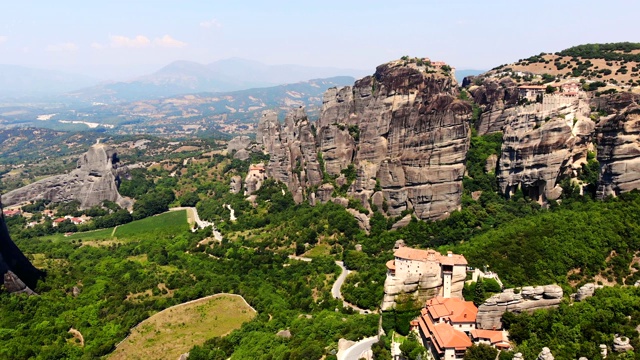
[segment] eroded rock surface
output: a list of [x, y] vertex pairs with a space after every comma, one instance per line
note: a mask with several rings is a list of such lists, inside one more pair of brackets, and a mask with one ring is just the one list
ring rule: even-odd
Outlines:
[[593, 146], [595, 123], [589, 119], [590, 108], [587, 102], [577, 98], [568, 105], [563, 105], [548, 113], [540, 113], [549, 115], [542, 117], [536, 114], [523, 113], [504, 125], [504, 131], [501, 155], [496, 174], [498, 179], [500, 189], [503, 194], [512, 195], [517, 188], [522, 188], [527, 196], [542, 203], [559, 198], [562, 193], [562, 189], [559, 184], [562, 178], [576, 178], [583, 164], [587, 163], [588, 152], [594, 150]]
[[[409, 208], [419, 219], [438, 219], [446, 217], [453, 211], [459, 208], [466, 153], [469, 145], [469, 130], [468, 123], [471, 113], [471, 105], [456, 98], [458, 94], [455, 79], [448, 73], [430, 66], [394, 61], [378, 67], [374, 75], [358, 80], [353, 87], [330, 89], [325, 93], [322, 112], [317, 124], [312, 128], [299, 108], [289, 115], [282, 127], [274, 114], [265, 113], [258, 127], [257, 142], [272, 156], [267, 171], [269, 176], [286, 183], [298, 203], [308, 196], [305, 189], [314, 188], [323, 182], [323, 172], [350, 196], [360, 201], [365, 209], [369, 209], [369, 200], [376, 194], [376, 200], [389, 216], [396, 216]], [[327, 193], [317, 193], [314, 200], [326, 201]]]
[[598, 151], [597, 157], [601, 167], [601, 174], [597, 191], [598, 198], [604, 198], [640, 188], [640, 95], [628, 93], [624, 93], [610, 97], [606, 109], [613, 114], [600, 122], [597, 127]]
[[49, 177], [2, 195], [2, 201], [7, 205], [19, 204], [41, 199], [46, 199], [55, 202], [66, 202], [74, 200], [80, 202], [80, 208], [84, 209], [99, 205], [106, 200], [113, 201], [124, 207], [130, 207], [130, 201], [122, 197], [118, 191], [121, 176], [129, 176], [127, 167], [118, 167], [119, 161], [116, 150], [111, 146], [103, 144], [95, 144], [84, 154], [80, 158], [76, 169], [67, 174]]
[[478, 311], [476, 323], [478, 328], [483, 329], [502, 329], [501, 319], [503, 314], [508, 311], [513, 313], [530, 312], [540, 309], [544, 309], [558, 306], [562, 300], [563, 294], [563, 290], [559, 285], [534, 286], [523, 287], [519, 294], [512, 289], [506, 289], [501, 293], [495, 294], [478, 307]]

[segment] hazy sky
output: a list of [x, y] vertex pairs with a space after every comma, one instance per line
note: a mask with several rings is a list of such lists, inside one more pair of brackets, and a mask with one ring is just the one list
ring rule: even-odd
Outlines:
[[640, 13], [640, 0], [580, 1], [503, 1], [481, 0], [454, 1], [328, 0], [319, 1], [137, 0], [57, 0], [0, 0], [0, 63], [70, 71], [106, 78], [137, 75], [153, 71], [175, 60], [189, 60], [206, 63], [229, 57], [241, 57], [271, 64], [296, 64], [373, 70], [377, 65], [403, 55], [422, 56], [445, 61], [460, 69], [486, 69], [545, 51], [554, 52], [573, 45], [594, 42], [640, 41], [637, 18]]

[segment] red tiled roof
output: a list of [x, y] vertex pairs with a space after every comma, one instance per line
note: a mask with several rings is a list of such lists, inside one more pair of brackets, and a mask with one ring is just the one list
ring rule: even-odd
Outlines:
[[401, 247], [394, 251], [394, 256], [402, 259], [424, 261], [431, 258], [440, 263], [446, 265], [467, 265], [466, 259], [463, 255], [453, 254], [447, 255], [443, 255], [436, 251], [432, 249], [423, 250], [421, 249], [416, 249], [408, 247]]
[[472, 337], [474, 341], [477, 339], [481, 339], [489, 341], [494, 346], [502, 348], [509, 348], [510, 346], [508, 340], [503, 332], [504, 331], [489, 330], [479, 329], [475, 329], [470, 332]]
[[390, 270], [395, 271], [396, 269], [395, 264], [395, 260], [390, 260], [386, 263], [386, 267]]
[[58, 218], [53, 221], [55, 223], [60, 223], [65, 221], [67, 219], [63, 218]]
[[449, 320], [453, 323], [475, 323], [477, 315], [477, 309], [472, 302], [456, 298], [446, 298], [438, 296], [427, 301], [426, 309], [433, 319], [437, 319], [444, 318]]

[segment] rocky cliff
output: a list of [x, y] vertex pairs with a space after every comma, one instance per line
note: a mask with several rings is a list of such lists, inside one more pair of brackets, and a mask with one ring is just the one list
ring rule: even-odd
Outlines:
[[[450, 212], [459, 208], [466, 153], [469, 145], [469, 120], [472, 106], [458, 99], [457, 85], [452, 75], [444, 69], [430, 66], [428, 62], [398, 60], [379, 66], [374, 74], [357, 81], [354, 86], [328, 90], [324, 96], [322, 112], [317, 124], [310, 124], [300, 108], [288, 115], [282, 127], [273, 113], [265, 113], [258, 127], [257, 140], [272, 157], [267, 169], [268, 175], [287, 184], [297, 202], [306, 198], [328, 200], [327, 191], [329, 183], [334, 191], [360, 200], [365, 209], [373, 204], [391, 216], [398, 216], [405, 210], [412, 210], [419, 219], [437, 219], [447, 217]], [[307, 192], [324, 182], [328, 185], [313, 193]]]
[[258, 126], [256, 140], [271, 157], [265, 171], [267, 176], [286, 184], [297, 203], [302, 202], [306, 195], [308, 187], [321, 184], [322, 175], [318, 161], [317, 149], [314, 135], [309, 121], [303, 108], [298, 108], [289, 112], [286, 117], [282, 126], [278, 120], [277, 113], [273, 111], [264, 112]]
[[[549, 200], [557, 200], [563, 191], [559, 184], [563, 178], [577, 178], [583, 164], [587, 164], [587, 152], [595, 150], [593, 146], [595, 123], [589, 119], [590, 109], [588, 102], [582, 99], [576, 98], [554, 106], [549, 106], [548, 111], [541, 108], [546, 104], [538, 104], [515, 108], [516, 116], [503, 124], [503, 142], [498, 169], [496, 173], [500, 189], [503, 194], [512, 195], [518, 187], [522, 188], [524, 193], [533, 199], [543, 203]], [[553, 96], [547, 96], [544, 101], [554, 102]]]
[[67, 174], [49, 177], [3, 195], [1, 200], [7, 205], [14, 205], [40, 199], [46, 199], [56, 202], [65, 202], [75, 200], [79, 202], [81, 208], [88, 208], [100, 204], [105, 200], [113, 201], [124, 207], [130, 205], [128, 200], [124, 199], [117, 191], [121, 176], [128, 176], [128, 171], [126, 167], [118, 167], [119, 160], [116, 151], [113, 147], [103, 144], [95, 144], [84, 154], [79, 159], [75, 170]]
[[597, 191], [597, 198], [603, 198], [610, 196], [616, 196], [621, 193], [640, 188], [640, 94], [623, 93], [609, 97], [602, 108], [610, 114], [597, 125], [598, 160], [601, 166], [601, 173]]
[[475, 103], [479, 106], [482, 112], [475, 125], [478, 135], [483, 135], [490, 133], [501, 132], [505, 125], [517, 116], [517, 112], [514, 107], [518, 104], [518, 91], [516, 82], [512, 79], [507, 77], [502, 79], [489, 78], [485, 79], [478, 78], [470, 80], [465, 79], [465, 84], [468, 85], [468, 90], [471, 94]]
[[[31, 289], [35, 289], [37, 281], [43, 276], [42, 272], [34, 267], [11, 239], [5, 221], [4, 216], [0, 213], [0, 280], [8, 292], [24, 292], [30, 294], [34, 294]], [[0, 208], [3, 206], [0, 202]]]

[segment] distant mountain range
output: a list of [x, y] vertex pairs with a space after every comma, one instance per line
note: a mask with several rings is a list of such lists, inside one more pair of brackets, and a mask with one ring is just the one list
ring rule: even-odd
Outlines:
[[206, 92], [226, 92], [296, 83], [313, 79], [327, 78], [339, 76], [361, 77], [367, 75], [366, 71], [351, 69], [312, 67], [296, 65], [266, 65], [258, 62], [237, 58], [221, 60], [210, 64], [203, 64], [187, 61], [177, 61], [170, 64], [152, 74], [140, 77], [129, 81], [110, 83], [82, 89], [66, 95], [75, 100], [108, 103], [149, 99], [173, 96], [182, 94]]
[[[59, 96], [56, 100], [65, 102], [72, 101], [114, 103], [160, 98], [192, 93], [209, 92], [226, 92], [296, 83], [310, 80], [346, 76], [358, 78], [368, 75], [374, 71], [293, 65], [267, 65], [259, 62], [238, 58], [232, 58], [217, 61], [209, 64], [204, 64], [188, 61], [176, 61], [151, 74], [125, 81], [102, 83], [98, 80], [86, 76], [50, 70], [35, 69], [13, 65], [0, 65], [0, 99], [38, 99]], [[459, 83], [464, 76], [482, 73], [478, 70], [458, 70], [457, 75]]]

